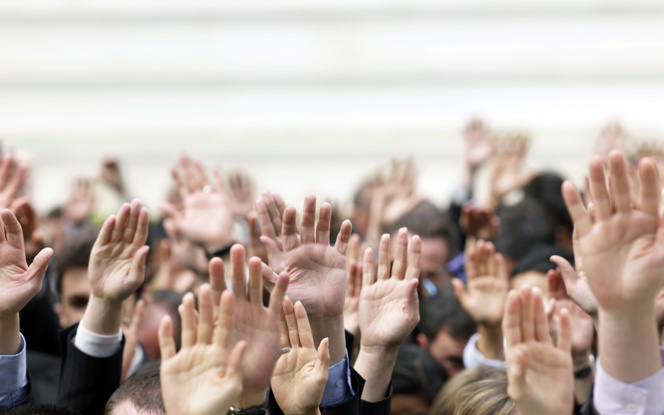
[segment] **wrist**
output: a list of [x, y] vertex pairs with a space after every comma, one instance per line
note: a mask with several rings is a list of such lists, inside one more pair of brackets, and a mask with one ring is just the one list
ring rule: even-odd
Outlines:
[[243, 392], [233, 406], [233, 408], [243, 410], [250, 408], [262, 406], [266, 401], [267, 397], [267, 388], [263, 389], [244, 388]]
[[11, 315], [0, 317], [0, 355], [12, 355], [19, 352], [21, 343], [20, 336], [19, 313], [14, 313]]
[[121, 321], [122, 301], [108, 299], [91, 294], [91, 296], [80, 324], [87, 330], [93, 333], [104, 335], [116, 335], [120, 329]]
[[316, 317], [309, 316], [314, 342], [317, 346], [325, 337], [329, 338], [330, 366], [343, 360], [346, 355], [346, 347], [344, 321], [343, 314], [333, 317]]

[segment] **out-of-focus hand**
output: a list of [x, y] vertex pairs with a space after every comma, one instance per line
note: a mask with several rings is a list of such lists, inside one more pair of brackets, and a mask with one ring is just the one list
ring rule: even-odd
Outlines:
[[557, 346], [552, 345], [541, 293], [539, 289], [525, 286], [518, 292], [514, 291], [510, 292], [507, 299], [505, 316], [503, 322], [503, 330], [506, 342], [506, 357], [508, 380], [508, 395], [516, 404], [521, 415], [545, 415], [572, 414], [574, 405], [573, 390], [574, 384], [570, 351], [571, 345], [571, 324], [569, 312], [564, 308], [559, 311], [560, 327]]
[[462, 214], [460, 220], [460, 225], [464, 233], [475, 238], [488, 241], [492, 240], [497, 236], [500, 224], [500, 220], [490, 208], [469, 203], [462, 207]]
[[247, 214], [253, 210], [253, 188], [250, 177], [246, 172], [239, 170], [228, 174], [228, 182], [230, 189], [232, 208], [235, 216], [241, 218], [246, 218]]
[[12, 152], [4, 155], [0, 155], [0, 208], [9, 208], [14, 200], [18, 197], [26, 176], [27, 166], [23, 163], [19, 163], [16, 159]]
[[186, 157], [182, 157], [180, 164], [181, 174], [176, 168], [171, 171], [177, 190], [182, 201], [182, 210], [178, 211], [174, 205], [166, 202], [162, 203], [162, 209], [167, 216], [173, 218], [177, 227], [182, 234], [193, 243], [203, 246], [206, 251], [218, 249], [231, 243], [233, 239], [233, 211], [231, 203], [225, 193], [224, 184], [217, 170], [213, 171], [214, 185], [209, 182], [207, 175], [201, 163], [194, 161], [195, 171], [191, 161]]
[[522, 133], [511, 133], [505, 138], [499, 141], [494, 141], [494, 150], [491, 160], [491, 166], [490, 199], [488, 204], [492, 209], [496, 209], [500, 204], [504, 195], [513, 190], [523, 187], [535, 177], [537, 173], [523, 167], [530, 143], [530, 137]]
[[452, 282], [456, 296], [464, 308], [478, 325], [500, 326], [504, 312], [505, 301], [509, 288], [509, 280], [502, 255], [496, 252], [492, 242], [478, 241], [475, 247], [467, 250], [466, 261], [467, 286], [461, 280], [454, 278]]
[[64, 212], [67, 218], [76, 224], [82, 223], [90, 217], [93, 211], [95, 201], [94, 194], [92, 190], [91, 181], [88, 179], [80, 178], [74, 183], [68, 199], [64, 206]]
[[480, 119], [474, 118], [469, 121], [464, 130], [463, 134], [464, 138], [463, 143], [463, 153], [467, 169], [472, 173], [480, 166], [490, 158], [492, 151], [492, 144], [488, 137], [487, 125]]
[[234, 305], [233, 296], [229, 291], [223, 294], [219, 316], [215, 327], [213, 316], [211, 293], [209, 286], [203, 285], [199, 291], [199, 311], [197, 323], [194, 307], [194, 299], [192, 294], [186, 294], [179, 309], [182, 320], [182, 343], [180, 351], [176, 353], [172, 322], [168, 316], [163, 317], [159, 330], [159, 340], [162, 358], [160, 372], [162, 394], [167, 415], [216, 415], [226, 413], [242, 392], [242, 364], [247, 342], [240, 341], [231, 349], [231, 342], [234, 326]]
[[327, 381], [330, 357], [329, 352], [329, 339], [322, 339], [317, 352], [313, 339], [310, 325], [304, 308], [299, 301], [294, 306], [288, 297], [284, 303], [283, 309], [285, 319], [282, 323], [281, 330], [281, 347], [290, 351], [281, 354], [277, 362], [271, 381], [271, 389], [280, 408], [286, 414], [320, 414], [319, 407]]

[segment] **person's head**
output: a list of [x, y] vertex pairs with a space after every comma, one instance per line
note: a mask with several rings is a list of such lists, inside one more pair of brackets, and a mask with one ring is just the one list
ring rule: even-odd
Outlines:
[[556, 247], [549, 245], [536, 245], [524, 256], [520, 260], [516, 262], [510, 282], [511, 289], [518, 290], [524, 285], [540, 288], [545, 298], [548, 296], [548, 287], [547, 272], [556, 268], [556, 265], [550, 261], [550, 257], [554, 255], [560, 256], [566, 259], [573, 265], [574, 261], [573, 253], [565, 249]]
[[560, 247], [572, 250], [572, 238], [573, 224], [566, 207], [561, 190], [562, 184], [564, 180], [561, 176], [554, 172], [544, 172], [535, 177], [524, 187], [524, 196], [539, 201], [545, 207], [553, 221], [554, 225], [555, 238], [554, 245]]
[[181, 320], [178, 311], [178, 307], [182, 301], [183, 295], [172, 291], [162, 290], [156, 290], [151, 295], [151, 300], [145, 311], [143, 319], [139, 328], [138, 337], [138, 341], [143, 347], [148, 357], [155, 361], [160, 359], [160, 351], [158, 337], [158, 331], [160, 323], [164, 315], [169, 315], [173, 324], [173, 332], [177, 351], [180, 347], [180, 334]]
[[126, 380], [112, 395], [106, 405], [104, 415], [166, 415], [161, 392], [160, 376], [158, 368], [147, 371], [138, 373]]
[[428, 351], [441, 366], [445, 369], [449, 376], [453, 376], [463, 369], [463, 350], [470, 337], [476, 330], [476, 325], [470, 316], [466, 312], [447, 284], [445, 289], [441, 289], [436, 295], [423, 300], [420, 307], [421, 315], [420, 327], [421, 331], [417, 336], [417, 343], [424, 349]]
[[2, 410], [0, 410], [0, 414], [5, 415], [79, 415], [79, 413], [71, 409], [50, 404], [25, 404]]
[[476, 414], [499, 415], [516, 415], [516, 406], [507, 393], [508, 382], [505, 369], [478, 366], [472, 369], [463, 371], [449, 381], [436, 397], [428, 415], [467, 415]]
[[498, 213], [500, 220], [500, 231], [495, 241], [496, 251], [503, 254], [508, 271], [511, 274], [517, 261], [527, 254], [531, 248], [539, 244], [553, 245], [555, 240], [554, 225], [553, 221], [546, 210], [538, 201], [529, 198], [525, 198], [517, 204], [502, 207]]
[[396, 234], [400, 228], [406, 227], [411, 235], [419, 235], [422, 243], [421, 278], [428, 278], [438, 286], [442, 286], [449, 278], [445, 270], [446, 264], [456, 252], [458, 236], [455, 229], [441, 211], [429, 201], [422, 201], [411, 210], [382, 231], [391, 234], [393, 243], [397, 241]]
[[59, 299], [56, 309], [62, 327], [67, 327], [79, 322], [82, 318], [90, 296], [90, 284], [88, 280], [88, 265], [91, 252], [99, 230], [91, 227], [83, 229], [76, 234], [65, 239], [62, 247], [54, 262], [54, 269], [56, 273], [56, 288]]

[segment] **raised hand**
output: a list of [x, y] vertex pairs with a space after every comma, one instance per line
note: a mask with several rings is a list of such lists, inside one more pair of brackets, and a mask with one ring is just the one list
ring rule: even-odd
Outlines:
[[148, 229], [148, 212], [137, 199], [130, 204], [124, 204], [119, 210], [117, 215], [111, 215], [104, 223], [92, 249], [88, 269], [88, 277], [91, 288], [90, 300], [80, 325], [94, 333], [106, 335], [116, 335], [120, 327], [122, 302], [134, 294], [143, 282], [145, 277], [145, 261], [149, 248], [146, 244]]
[[494, 142], [494, 151], [491, 160], [491, 176], [489, 206], [494, 209], [500, 205], [503, 196], [511, 191], [525, 186], [537, 173], [523, 168], [523, 167], [530, 143], [530, 139], [526, 134], [516, 132], [509, 135], [504, 139], [499, 141]]
[[18, 197], [24, 182], [27, 169], [26, 165], [17, 161], [11, 152], [5, 155], [0, 155], [0, 208], [9, 208], [14, 200]]
[[92, 249], [88, 270], [88, 276], [91, 286], [91, 292], [92, 296], [119, 303], [123, 301], [135, 292], [143, 282], [145, 277], [145, 260], [149, 247], [145, 245], [148, 231], [148, 210], [141, 207], [141, 203], [136, 199], [130, 204], [124, 204], [118, 212], [117, 216], [113, 215], [106, 220], [103, 225]]
[[516, 404], [521, 415], [547, 415], [572, 414], [574, 405], [572, 361], [570, 353], [571, 341], [571, 325], [569, 313], [565, 308], [559, 312], [560, 326], [557, 345], [555, 347], [551, 340], [541, 292], [538, 288], [523, 286], [519, 292], [511, 291], [508, 295], [503, 323], [506, 345], [506, 357], [508, 380], [508, 395]]
[[233, 291], [235, 301], [235, 317], [234, 338], [245, 340], [247, 345], [243, 363], [244, 372], [242, 377], [243, 393], [235, 407], [246, 408], [261, 405], [265, 399], [266, 393], [280, 350], [280, 320], [281, 308], [289, 281], [286, 275], [279, 276], [272, 291], [268, 308], [263, 306], [262, 262], [255, 256], [248, 261], [249, 279], [247, 284], [245, 265], [245, 251], [243, 245], [237, 244], [232, 247], [230, 254]]
[[329, 352], [329, 339], [322, 339], [317, 352], [314, 344], [311, 329], [306, 312], [301, 303], [297, 302], [294, 306], [288, 297], [284, 302], [283, 310], [285, 319], [281, 327], [281, 348], [288, 351], [281, 354], [277, 362], [271, 381], [271, 389], [280, 408], [286, 414], [320, 414], [319, 407], [327, 381], [330, 357]]
[[[639, 163], [639, 199], [635, 204], [632, 199], [628, 165], [623, 154], [613, 150], [608, 157], [610, 184], [607, 188], [603, 162], [597, 155], [590, 162], [590, 187], [594, 213], [594, 221], [582, 202], [577, 189], [569, 182], [564, 182], [562, 189], [564, 198], [574, 224], [583, 258], [583, 268], [599, 306], [599, 346], [603, 370], [613, 378], [623, 382], [635, 382], [646, 378], [661, 368], [658, 333], [655, 321], [655, 299], [664, 282], [664, 222], [659, 214], [661, 185], [655, 163], [650, 159], [642, 159]], [[631, 336], [623, 335], [628, 330]]]
[[182, 209], [178, 211], [171, 203], [162, 203], [162, 209], [166, 215], [174, 219], [177, 227], [187, 239], [194, 243], [202, 246], [206, 251], [210, 251], [221, 248], [232, 242], [233, 224], [233, 211], [231, 203], [225, 193], [223, 181], [215, 168], [214, 173], [214, 187], [209, 181], [202, 165], [198, 162], [193, 163], [196, 171], [187, 157], [182, 157], [180, 162], [181, 174], [174, 168], [171, 173], [176, 185], [177, 190], [182, 202]]
[[500, 220], [489, 207], [479, 206], [467, 202], [462, 208], [462, 214], [460, 220], [460, 225], [464, 233], [469, 236], [484, 240], [493, 240], [496, 236], [499, 230]]
[[265, 191], [262, 195], [262, 198], [256, 201], [256, 209], [260, 225], [261, 233], [260, 240], [265, 247], [268, 259], [268, 264], [272, 271], [278, 274], [282, 272], [284, 268], [283, 257], [283, 246], [281, 236], [283, 215], [286, 208], [284, 201], [278, 193]]
[[347, 252], [347, 285], [346, 283], [347, 290], [344, 305], [344, 328], [356, 337], [360, 335], [359, 324], [359, 309], [360, 295], [362, 287], [362, 265], [358, 260], [363, 254], [364, 250], [360, 246], [360, 236], [354, 233], [349, 240]]
[[159, 330], [159, 341], [161, 353], [161, 363], [160, 374], [163, 400], [167, 415], [216, 415], [228, 412], [230, 405], [238, 399], [242, 391], [242, 363], [246, 348], [246, 342], [240, 341], [231, 349], [231, 342], [234, 326], [234, 298], [230, 292], [223, 292], [216, 326], [214, 323], [211, 291], [209, 286], [203, 285], [199, 290], [199, 306], [198, 323], [195, 315], [193, 294], [186, 294], [179, 309], [182, 320], [182, 342], [180, 351], [176, 353], [172, 322], [168, 316], [163, 317]]
[[469, 121], [464, 130], [463, 150], [466, 167], [472, 174], [476, 169], [490, 158], [492, 151], [492, 144], [488, 137], [488, 132], [485, 123], [480, 119], [474, 118]]
[[27, 265], [22, 230], [20, 224], [12, 212], [7, 209], [1, 209], [0, 214], [1, 225], [0, 232], [0, 354], [14, 354], [19, 351], [20, 343], [18, 313], [40, 290], [49, 261], [53, 253], [52, 249], [46, 248], [40, 251], [30, 266]]
[[72, 188], [68, 199], [64, 207], [64, 212], [67, 218], [75, 224], [81, 224], [90, 217], [94, 208], [95, 199], [91, 186], [91, 181], [88, 179], [79, 178], [74, 184]]
[[250, 177], [246, 172], [239, 170], [228, 174], [228, 180], [230, 189], [232, 209], [236, 217], [245, 218], [249, 212], [253, 211], [253, 199], [252, 195], [253, 191]]
[[409, 247], [407, 229], [402, 227], [398, 232], [394, 264], [390, 275], [389, 251], [390, 243], [390, 235], [383, 235], [380, 242], [377, 272], [374, 268], [372, 250], [367, 248], [364, 255], [362, 289], [360, 299], [359, 313], [361, 338], [361, 346], [355, 366], [356, 370], [367, 380], [362, 398], [367, 401], [376, 401], [384, 399], [392, 374], [398, 349], [420, 320], [417, 288], [421, 266], [421, 242], [419, 236], [413, 236]]
[[456, 296], [464, 308], [478, 325], [500, 326], [503, 317], [505, 301], [509, 288], [509, 280], [502, 255], [495, 252], [494, 244], [490, 242], [478, 241], [475, 247], [467, 251], [466, 261], [467, 287], [461, 280], [454, 278], [452, 282]]

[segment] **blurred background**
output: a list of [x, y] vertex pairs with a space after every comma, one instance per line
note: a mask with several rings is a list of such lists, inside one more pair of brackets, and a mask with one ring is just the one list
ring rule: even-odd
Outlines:
[[359, 183], [392, 156], [414, 156], [419, 172], [419, 189], [439, 203], [449, 199], [462, 174], [461, 140], [463, 127], [471, 116], [481, 116], [494, 132], [519, 128], [532, 136], [528, 162], [537, 168], [554, 167], [577, 182], [603, 125], [617, 117], [633, 136], [651, 140], [664, 136], [664, 4], [658, 1], [632, 0], [609, 1], [411, 0], [372, 1], [330, 0], [220, 0], [69, 1], [3, 0], [0, 6], [0, 128], [5, 148], [14, 148], [32, 164], [34, 202], [41, 212], [64, 202], [76, 177], [97, 175], [102, 156], [118, 158], [129, 192], [153, 208], [164, 198], [172, 181], [167, 171], [183, 153], [226, 169], [241, 167], [251, 173], [257, 190], [278, 189], [291, 202], [309, 192], [346, 202]]

